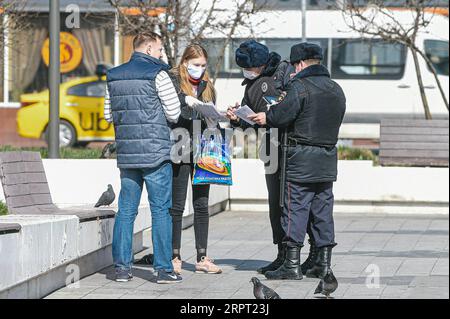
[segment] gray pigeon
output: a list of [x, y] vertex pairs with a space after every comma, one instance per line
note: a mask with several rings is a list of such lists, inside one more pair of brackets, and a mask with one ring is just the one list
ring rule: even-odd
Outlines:
[[107, 206], [111, 205], [114, 201], [116, 196], [113, 189], [112, 185], [109, 184], [108, 187], [107, 191], [106, 191], [103, 193], [95, 206], [95, 208], [98, 208], [102, 206]]
[[111, 158], [114, 153], [116, 153], [117, 149], [117, 144], [115, 143], [109, 143], [103, 148], [102, 153], [100, 157], [102, 159], [107, 159]]
[[252, 282], [254, 286], [254, 288], [253, 292], [256, 299], [281, 299], [281, 297], [272, 289], [268, 287], [261, 283], [261, 282], [258, 278], [254, 277], [253, 277], [250, 282]]
[[137, 261], [136, 260], [135, 264], [144, 265], [153, 265], [154, 257], [153, 253], [148, 255], [146, 255]]
[[315, 294], [321, 294], [325, 296], [328, 300], [330, 297], [330, 295], [336, 291], [338, 287], [338, 283], [332, 271], [330, 271], [320, 282], [318, 286], [315, 291]]

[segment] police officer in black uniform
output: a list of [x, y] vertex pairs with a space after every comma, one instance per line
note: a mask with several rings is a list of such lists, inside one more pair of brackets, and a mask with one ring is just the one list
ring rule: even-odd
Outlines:
[[[295, 72], [294, 68], [286, 61], [282, 61], [281, 56], [275, 52], [270, 52], [267, 46], [254, 40], [249, 40], [242, 43], [236, 51], [236, 62], [243, 70], [245, 79], [242, 85], [245, 86], [245, 93], [241, 105], [250, 107], [255, 113], [268, 111], [268, 104], [267, 97], [271, 97], [278, 98], [283, 92], [290, 79], [290, 75]], [[256, 270], [261, 274], [278, 269], [284, 263], [285, 252], [283, 242], [285, 234], [281, 224], [281, 219], [282, 211], [280, 205], [280, 171], [279, 166], [276, 162], [276, 171], [266, 170], [266, 184], [269, 195], [269, 213], [273, 237], [273, 242], [278, 248], [278, 254], [276, 259], [271, 263]], [[279, 139], [275, 139], [271, 134], [266, 134], [265, 139], [265, 154], [269, 159], [280, 154], [279, 143]], [[250, 127], [257, 129], [263, 127], [257, 125], [253, 126], [235, 116], [233, 108], [230, 108], [227, 113], [233, 127], [239, 127], [245, 130]], [[271, 166], [270, 161], [265, 163], [267, 168]], [[277, 154], [271, 154], [270, 149], [275, 150]]]
[[308, 222], [311, 222], [310, 230], [317, 250], [314, 260], [305, 271], [307, 277], [326, 279], [337, 287], [337, 282], [331, 270], [331, 256], [335, 241], [333, 213], [333, 184], [337, 179], [337, 170], [338, 154], [336, 146], [339, 132], [346, 110], [346, 99], [343, 91], [337, 83], [331, 80], [329, 71], [320, 63], [323, 59], [323, 52], [320, 46], [310, 43], [300, 43], [291, 49], [291, 62], [295, 67], [297, 73], [288, 86], [284, 100], [277, 105], [271, 107], [269, 111], [254, 115], [251, 119], [261, 125], [286, 129], [288, 133], [288, 145], [285, 192], [285, 207], [283, 212], [282, 223], [285, 233], [286, 255], [283, 265], [276, 270], [265, 273], [268, 279], [278, 280], [282, 279], [301, 280], [303, 277], [300, 260], [300, 251], [304, 243]]

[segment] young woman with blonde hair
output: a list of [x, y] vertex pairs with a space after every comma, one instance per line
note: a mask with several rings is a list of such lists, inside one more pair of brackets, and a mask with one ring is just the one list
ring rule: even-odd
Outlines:
[[[179, 121], [175, 127], [181, 127], [188, 130], [192, 139], [194, 121], [200, 120], [202, 125], [202, 131], [207, 128], [217, 127], [217, 123], [208, 118], [204, 118], [195, 111], [195, 102], [199, 100], [203, 102], [216, 102], [216, 91], [207, 71], [208, 57], [207, 51], [201, 46], [195, 43], [186, 48], [178, 66], [171, 70], [171, 75], [182, 106], [182, 113]], [[173, 223], [173, 260], [174, 272], [181, 274], [182, 262], [180, 250], [181, 246], [182, 220], [190, 178], [193, 174], [194, 166], [193, 156], [191, 152], [188, 160], [173, 164], [173, 200], [171, 212]], [[195, 265], [196, 272], [212, 274], [218, 274], [223, 271], [214, 264], [213, 260], [207, 256], [208, 235], [209, 227], [209, 213], [208, 208], [210, 185], [193, 185], [194, 228], [197, 254], [197, 261]]]

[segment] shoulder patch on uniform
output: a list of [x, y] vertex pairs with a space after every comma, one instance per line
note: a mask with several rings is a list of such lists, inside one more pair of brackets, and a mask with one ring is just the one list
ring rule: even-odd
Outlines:
[[261, 88], [264, 94], [265, 93], [268, 91], [268, 86], [267, 82], [263, 82], [261, 86]]

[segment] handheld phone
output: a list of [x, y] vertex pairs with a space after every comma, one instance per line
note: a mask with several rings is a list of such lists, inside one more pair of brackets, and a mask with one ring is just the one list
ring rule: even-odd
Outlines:
[[270, 105], [277, 104], [278, 102], [277, 98], [272, 96], [264, 96], [263, 98], [268, 105]]

